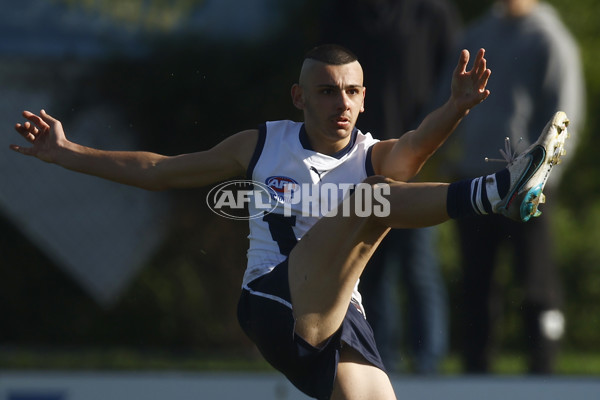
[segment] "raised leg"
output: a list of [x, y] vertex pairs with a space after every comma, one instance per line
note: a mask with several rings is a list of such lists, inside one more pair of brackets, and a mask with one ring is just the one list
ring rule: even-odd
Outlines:
[[344, 201], [349, 202], [350, 215], [338, 212], [336, 216], [321, 218], [293, 249], [289, 259], [289, 284], [296, 324], [296, 332], [312, 345], [318, 346], [338, 330], [345, 315], [354, 287], [372, 254], [391, 227], [400, 228], [422, 227], [438, 224], [447, 220], [446, 205], [447, 184], [429, 183], [404, 183], [392, 181], [381, 177], [371, 177], [366, 182], [372, 185], [383, 184], [390, 184], [390, 193], [385, 197], [389, 200], [390, 212], [382, 216], [376, 216], [374, 212], [366, 216], [358, 216], [353, 212], [356, 199], [354, 195]]
[[[289, 283], [294, 315], [296, 321], [295, 332], [313, 346], [319, 346], [339, 329], [344, 318], [355, 286], [370, 257], [391, 227], [408, 228], [428, 226], [441, 223], [449, 218], [446, 211], [447, 184], [430, 183], [418, 184], [396, 182], [380, 177], [372, 177], [365, 181], [375, 189], [383, 184], [389, 185], [390, 191], [385, 198], [389, 200], [389, 212], [382, 215], [371, 213], [367, 216], [359, 216], [352, 211], [359, 200], [353, 195], [346, 199], [346, 209], [351, 211], [349, 215], [339, 212], [334, 216], [321, 218], [292, 250], [289, 259]], [[370, 399], [380, 399], [394, 398], [392, 387], [385, 373], [366, 362], [361, 355], [348, 347], [343, 347], [333, 398], [361, 398], [356, 387], [369, 388], [375, 381], [381, 388], [381, 397], [371, 394]]]

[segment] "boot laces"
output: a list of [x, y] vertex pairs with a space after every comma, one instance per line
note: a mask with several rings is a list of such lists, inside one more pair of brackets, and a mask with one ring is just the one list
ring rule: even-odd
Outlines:
[[520, 153], [516, 149], [521, 143], [523, 139], [521, 136], [515, 147], [515, 150], [512, 149], [510, 138], [506, 136], [504, 143], [504, 149], [499, 149], [500, 154], [502, 155], [503, 159], [491, 158], [485, 157], [485, 162], [500, 162], [510, 164], [518, 157]]

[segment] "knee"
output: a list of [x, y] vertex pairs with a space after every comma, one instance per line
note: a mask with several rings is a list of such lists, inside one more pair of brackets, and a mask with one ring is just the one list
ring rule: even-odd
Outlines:
[[375, 198], [379, 198], [386, 197], [390, 194], [390, 190], [391, 186], [399, 184], [400, 183], [384, 176], [380, 175], [374, 175], [368, 177], [358, 184], [356, 188], [361, 188], [365, 191], [369, 193]]
[[362, 183], [365, 184], [375, 187], [379, 185], [387, 184], [388, 185], [392, 184], [394, 181], [382, 175], [372, 175], [363, 180]]
[[377, 175], [368, 177], [356, 186], [353, 193], [354, 214], [361, 217], [378, 217], [387, 216], [390, 211], [390, 202], [388, 198], [390, 191], [390, 186], [394, 181], [383, 176]]

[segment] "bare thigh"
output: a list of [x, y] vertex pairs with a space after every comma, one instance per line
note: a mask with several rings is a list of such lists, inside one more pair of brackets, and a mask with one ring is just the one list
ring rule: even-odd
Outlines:
[[[383, 217], [373, 212], [367, 216], [349, 215], [339, 212], [334, 216], [321, 218], [304, 236], [291, 252], [289, 259], [289, 283], [294, 315], [296, 319], [296, 333], [313, 346], [319, 346], [339, 329], [345, 315], [354, 287], [371, 256], [391, 227], [403, 228], [428, 226], [442, 222], [448, 219], [445, 206], [447, 188], [446, 184], [410, 184], [397, 182], [378, 176], [369, 177], [365, 182], [375, 188], [383, 184], [391, 186], [389, 194], [390, 213]], [[355, 202], [361, 201], [354, 194], [344, 201], [349, 202], [347, 210], [355, 210]]]
[[[354, 287], [369, 259], [389, 229], [375, 218], [339, 213], [332, 217], [323, 217], [309, 230], [293, 249], [289, 257], [289, 284], [294, 316], [296, 320], [295, 332], [313, 346], [319, 346], [339, 329], [346, 313]], [[351, 196], [347, 201], [353, 202], [355, 196]]]
[[334, 400], [385, 400], [396, 399], [394, 391], [389, 378], [384, 371], [367, 363], [361, 355], [350, 347], [344, 347], [341, 351], [337, 374], [331, 399]]

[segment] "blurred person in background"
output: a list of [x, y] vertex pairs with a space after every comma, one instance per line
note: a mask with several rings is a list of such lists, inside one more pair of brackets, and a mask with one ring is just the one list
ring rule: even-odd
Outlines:
[[[447, 62], [454, 58], [454, 49], [460, 24], [458, 12], [450, 2], [443, 0], [332, 0], [325, 3], [319, 23], [319, 41], [334, 42], [352, 48], [365, 68], [365, 84], [368, 89], [367, 108], [358, 121], [359, 129], [375, 134], [378, 139], [386, 140], [416, 127], [437, 90], [440, 73]], [[374, 255], [361, 278], [360, 289], [365, 301], [366, 312], [374, 331], [377, 344], [385, 364], [390, 371], [405, 371], [410, 367], [401, 361], [402, 333], [407, 335], [407, 352], [410, 357], [413, 371], [420, 374], [438, 373], [439, 364], [447, 352], [448, 340], [447, 294], [439, 266], [435, 239], [437, 228], [395, 229], [390, 232]], [[402, 329], [401, 299], [406, 299], [406, 327]]]
[[[500, 167], [496, 162], [486, 162], [485, 158], [500, 158], [499, 145], [507, 136], [511, 147], [504, 150], [507, 157], [524, 150], [533, 142], [550, 117], [558, 110], [564, 110], [570, 118], [569, 131], [571, 135], [568, 151], [573, 152], [577, 141], [577, 133], [584, 127], [585, 93], [582, 68], [577, 44], [553, 7], [537, 0], [502, 0], [495, 2], [488, 12], [467, 27], [459, 46], [470, 50], [485, 47], [489, 54], [489, 62], [494, 65], [493, 76], [488, 86], [493, 95], [468, 119], [457, 130], [452, 142], [448, 144], [453, 178], [457, 179], [475, 174], [485, 174]], [[502, 297], [494, 281], [499, 255], [508, 249], [512, 253], [511, 265], [523, 291], [521, 306], [526, 347], [529, 354], [528, 372], [536, 374], [553, 373], [560, 340], [565, 328], [565, 318], [562, 311], [563, 295], [553, 251], [552, 220], [556, 197], [544, 209], [545, 217], [524, 225], [494, 217], [485, 219], [468, 218], [457, 221], [464, 276], [464, 322], [462, 328], [464, 336], [463, 364], [467, 373], [490, 373], [497, 326], [501, 312]], [[546, 186], [545, 192], [553, 197], [560, 183], [561, 174], [554, 174]]]

